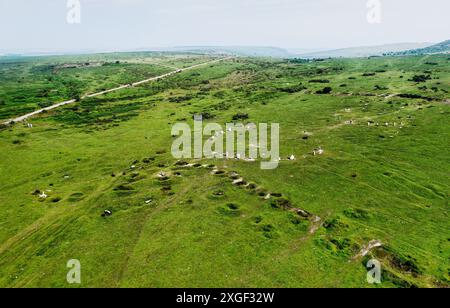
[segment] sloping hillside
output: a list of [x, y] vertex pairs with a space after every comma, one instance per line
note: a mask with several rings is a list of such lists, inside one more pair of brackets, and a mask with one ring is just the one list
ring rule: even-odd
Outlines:
[[427, 47], [424, 48], [414, 49], [406, 51], [394, 53], [391, 54], [393, 55], [419, 55], [432, 54], [445, 53], [449, 53], [450, 51], [450, 40], [446, 40], [446, 41]]

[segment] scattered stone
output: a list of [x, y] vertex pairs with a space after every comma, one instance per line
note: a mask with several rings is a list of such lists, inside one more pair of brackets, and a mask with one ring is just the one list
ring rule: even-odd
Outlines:
[[112, 216], [112, 211], [108, 210], [105, 210], [103, 214], [101, 216], [105, 218], [105, 217], [109, 217]]
[[314, 149], [313, 154], [315, 156], [319, 155], [323, 155], [324, 154], [324, 150], [320, 147], [316, 149]]
[[230, 172], [229, 175], [230, 178], [234, 180], [239, 179], [239, 174], [236, 172]]
[[44, 199], [48, 198], [48, 195], [44, 192], [42, 192], [39, 196], [40, 199]]
[[233, 181], [233, 185], [242, 186], [248, 184], [243, 180], [245, 179], [241, 178]]
[[368, 245], [364, 246], [363, 247], [361, 251], [355, 256], [354, 255], [353, 260], [364, 257], [371, 252], [372, 249], [378, 248], [383, 246], [382, 242], [378, 240], [371, 240]]
[[295, 213], [304, 218], [310, 218], [312, 215], [306, 211], [298, 208], [294, 208], [290, 210]]

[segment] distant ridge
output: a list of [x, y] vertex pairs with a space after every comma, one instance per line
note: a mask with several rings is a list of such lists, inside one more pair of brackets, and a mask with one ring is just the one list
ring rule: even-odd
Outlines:
[[423, 48], [414, 49], [405, 51], [392, 53], [388, 53], [387, 55], [420, 55], [431, 54], [446, 53], [450, 53], [450, 40], [447, 40], [434, 45], [433, 45]]
[[286, 58], [293, 57], [291, 53], [285, 49], [276, 47], [246, 46], [182, 46], [178, 47], [174, 47], [167, 50], [169, 51], [188, 52], [205, 53], [220, 54], [225, 54], [241, 56], [258, 57]]
[[297, 55], [299, 56], [297, 57], [309, 59], [316, 58], [354, 58], [361, 57], [378, 56], [382, 56], [388, 53], [391, 53], [407, 51], [413, 49], [423, 48], [428, 47], [432, 45], [432, 43], [402, 43], [398, 44], [393, 44], [374, 46], [368, 46], [348, 48], [339, 49], [317, 52]]

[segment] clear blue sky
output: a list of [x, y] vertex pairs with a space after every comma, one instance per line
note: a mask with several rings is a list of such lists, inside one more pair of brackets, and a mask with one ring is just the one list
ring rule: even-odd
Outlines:
[[67, 8], [67, 0], [0, 0], [0, 50], [17, 52], [34, 51], [120, 50], [161, 46], [198, 45], [224, 45], [275, 46], [291, 48], [332, 48], [404, 42], [434, 42], [450, 39], [450, 0], [381, 0], [383, 17], [382, 24], [369, 24], [366, 19], [367, 10], [366, 6], [367, 0], [80, 0], [82, 8], [81, 25], [71, 25], [66, 22]]

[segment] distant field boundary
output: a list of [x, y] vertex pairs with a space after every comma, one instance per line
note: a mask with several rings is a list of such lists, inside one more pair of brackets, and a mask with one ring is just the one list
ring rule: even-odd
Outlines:
[[[194, 69], [202, 66], [228, 60], [234, 57], [226, 57], [198, 64], [185, 68], [178, 69], [162, 75], [150, 78], [140, 81], [133, 83], [122, 85], [118, 87], [103, 91], [92, 94], [87, 94], [81, 98], [90, 98], [99, 96], [124, 89], [133, 87], [137, 86], [154, 81], [166, 78], [171, 76], [185, 71]], [[2, 123], [4, 125], [10, 125], [15, 123], [22, 122], [30, 118], [43, 112], [49, 111], [60, 107], [66, 105], [75, 103], [77, 102], [76, 98], [62, 102], [58, 103], [48, 107], [40, 109], [22, 116], [12, 119], [10, 119]]]

